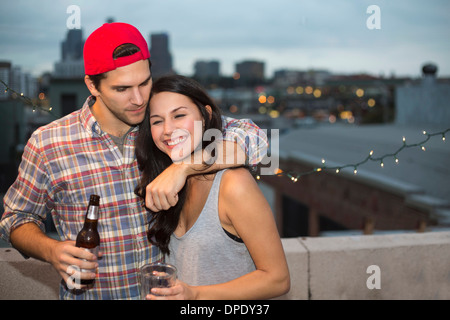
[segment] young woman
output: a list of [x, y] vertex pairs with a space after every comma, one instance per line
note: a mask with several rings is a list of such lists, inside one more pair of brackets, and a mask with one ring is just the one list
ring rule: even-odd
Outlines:
[[[178, 280], [176, 285], [170, 288], [154, 288], [147, 299], [269, 299], [286, 293], [290, 287], [290, 277], [283, 249], [270, 207], [250, 173], [244, 168], [222, 170], [214, 173], [190, 176], [180, 193], [177, 205], [167, 210], [154, 213], [147, 236], [151, 243], [157, 245], [166, 256], [166, 261], [176, 266], [178, 270]], [[169, 76], [158, 79], [153, 85], [147, 115], [140, 129], [140, 133], [136, 145], [137, 158], [143, 174], [141, 183], [136, 189], [137, 194], [145, 199], [145, 186], [174, 161], [180, 161], [191, 156], [194, 151], [205, 148], [211, 141], [202, 137], [204, 133], [213, 130], [222, 130], [222, 120], [219, 108], [214, 103], [197, 82], [182, 76]]]

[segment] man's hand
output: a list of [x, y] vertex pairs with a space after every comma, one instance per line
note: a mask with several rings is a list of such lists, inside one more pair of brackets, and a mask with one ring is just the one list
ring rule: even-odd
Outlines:
[[75, 246], [75, 241], [62, 241], [64, 242], [59, 241], [53, 246], [50, 261], [49, 261], [61, 276], [66, 283], [69, 289], [81, 289], [87, 286], [79, 284], [81, 279], [86, 280], [96, 278], [96, 270], [98, 266], [97, 257], [84, 249]]
[[155, 179], [146, 187], [146, 194], [145, 203], [147, 208], [155, 212], [168, 209], [173, 206], [175, 206], [178, 201], [178, 194], [185, 184], [187, 177], [187, 168], [185, 164], [176, 164], [174, 163], [167, 168]]

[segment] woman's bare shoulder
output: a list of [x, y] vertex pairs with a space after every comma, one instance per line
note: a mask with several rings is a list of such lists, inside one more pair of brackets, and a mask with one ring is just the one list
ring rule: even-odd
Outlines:
[[241, 197], [249, 192], [256, 186], [256, 182], [254, 178], [251, 174], [248, 169], [244, 168], [236, 168], [234, 169], [228, 169], [223, 173], [221, 185], [221, 189], [225, 197], [232, 198]]

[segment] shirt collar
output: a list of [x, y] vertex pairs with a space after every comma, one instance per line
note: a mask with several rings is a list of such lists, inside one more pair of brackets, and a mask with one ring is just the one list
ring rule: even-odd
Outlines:
[[[81, 112], [80, 116], [81, 122], [85, 129], [92, 135], [103, 136], [101, 135], [108, 134], [102, 130], [97, 120], [92, 113], [90, 107], [95, 103], [96, 99], [95, 97], [91, 95], [86, 100], [81, 110]], [[129, 131], [131, 132], [137, 132], [140, 126], [136, 126]]]
[[86, 100], [82, 107], [80, 115], [81, 122], [85, 129], [92, 135], [96, 135], [100, 136], [104, 134], [105, 134], [101, 129], [97, 121], [91, 111], [90, 107], [95, 103], [96, 99], [95, 97], [91, 95]]

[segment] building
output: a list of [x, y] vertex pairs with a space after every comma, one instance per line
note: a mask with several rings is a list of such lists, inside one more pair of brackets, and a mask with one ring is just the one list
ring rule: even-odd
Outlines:
[[84, 72], [83, 53], [84, 42], [83, 37], [82, 29], [70, 29], [67, 33], [66, 38], [61, 44], [61, 61], [54, 63], [54, 77], [62, 79], [79, 78], [83, 78], [85, 74]]
[[424, 125], [440, 125], [445, 126], [450, 124], [450, 83], [440, 83], [436, 76], [438, 70], [437, 66], [431, 64], [427, 64], [422, 67], [423, 75], [422, 80], [415, 82], [409, 82], [396, 89], [396, 123], [403, 125], [407, 124]]
[[236, 73], [235, 74], [235, 79], [243, 85], [247, 85], [249, 86], [263, 84], [265, 80], [264, 70], [265, 66], [264, 62], [254, 61], [252, 60], [243, 61], [235, 64], [235, 69]]
[[275, 70], [274, 75], [272, 81], [274, 86], [284, 88], [286, 88], [290, 86], [296, 86], [302, 84], [304, 84], [304, 71], [285, 69]]
[[273, 81], [273, 85], [279, 87], [283, 87], [303, 85], [309, 85], [322, 86], [326, 84], [326, 81], [330, 79], [332, 75], [329, 71], [325, 70], [316, 70], [312, 69], [310, 70], [304, 71], [285, 69], [281, 69], [274, 72]]
[[53, 112], [57, 117], [61, 117], [81, 108], [86, 99], [91, 95], [85, 84], [83, 78], [52, 78], [49, 85], [49, 99]]
[[17, 173], [17, 165], [20, 159], [23, 146], [27, 139], [29, 115], [27, 112], [32, 110], [30, 103], [25, 101], [22, 95], [31, 98], [34, 104], [37, 96], [37, 80], [28, 73], [22, 72], [21, 67], [12, 65], [10, 62], [0, 62], [0, 79], [8, 86], [9, 90], [0, 83], [0, 113], [3, 117], [0, 117], [0, 135], [2, 139], [0, 146], [0, 193], [4, 192], [14, 180]]
[[[2, 61], [4, 62], [0, 62], [0, 80], [7, 84], [11, 83], [10, 82], [11, 64], [10, 62]], [[1, 87], [0, 94], [0, 101], [3, 100], [7, 100], [10, 94], [5, 89], [7, 88]]]
[[194, 69], [194, 78], [203, 83], [207, 83], [211, 81], [216, 81], [219, 79], [220, 75], [220, 62], [215, 60], [211, 61], [206, 61], [200, 60], [195, 62]]
[[169, 37], [167, 33], [158, 33], [156, 34], [151, 34], [150, 39], [150, 48], [152, 67], [152, 75], [154, 79], [155, 79], [161, 76], [174, 73], [173, 69], [172, 56], [169, 49]]
[[[412, 126], [401, 126], [393, 124], [356, 126], [335, 124], [292, 130], [279, 137], [279, 150], [274, 150], [279, 156], [279, 168], [284, 174], [280, 176], [270, 175], [261, 175], [260, 182], [267, 197], [271, 202], [283, 237], [322, 236], [333, 232], [367, 234], [400, 230], [420, 230], [450, 226], [450, 172], [446, 169], [450, 151], [440, 135], [427, 141], [425, 153], [419, 146], [403, 149], [400, 153], [395, 153], [403, 144], [403, 136], [410, 145], [426, 140], [421, 130]], [[355, 165], [367, 158], [373, 149], [373, 158], [390, 155], [381, 160], [368, 161], [359, 166]], [[440, 128], [427, 127], [430, 133]], [[315, 170], [324, 166], [334, 169]], [[337, 172], [336, 167], [348, 165]]]
[[[28, 97], [37, 97], [38, 86], [37, 79], [27, 72], [23, 72], [20, 66], [15, 66], [10, 63], [5, 61], [3, 62], [0, 61], [0, 79], [4, 82], [13, 90], [18, 93]], [[0, 96], [0, 100], [9, 100], [12, 96], [12, 92], [5, 91], [6, 87], [5, 89], [1, 84], [0, 87], [1, 91]]]
[[84, 43], [82, 29], [70, 29], [67, 33], [66, 39], [61, 43], [61, 55], [62, 61], [74, 61], [83, 59], [83, 49]]
[[[83, 50], [84, 42], [82, 29], [72, 29], [67, 32], [66, 38], [61, 45], [61, 61], [55, 63], [54, 68], [54, 72], [49, 81], [48, 88], [48, 96], [53, 112], [57, 117], [61, 117], [70, 113], [80, 108], [90, 93], [85, 84], [84, 79], [85, 75], [83, 57]], [[111, 18], [108, 22], [112, 22]]]

